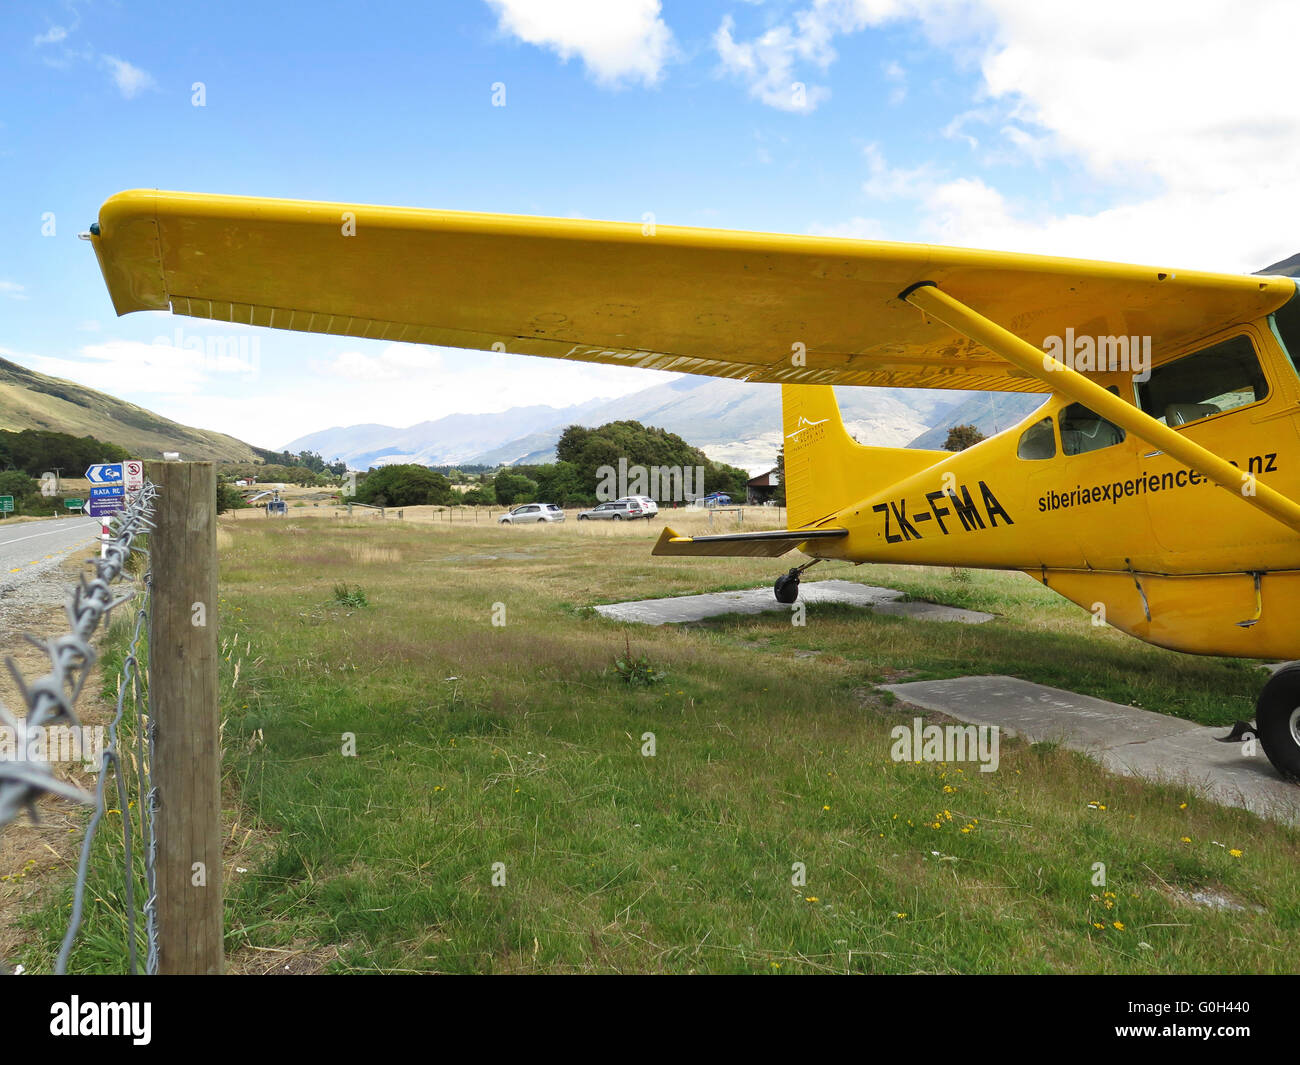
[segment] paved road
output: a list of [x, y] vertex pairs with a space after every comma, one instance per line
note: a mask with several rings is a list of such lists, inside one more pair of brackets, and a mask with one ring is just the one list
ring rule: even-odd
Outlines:
[[11, 586], [22, 582], [25, 574], [41, 570], [65, 557], [72, 551], [89, 544], [99, 535], [100, 519], [81, 516], [41, 522], [0, 523], [0, 587]]

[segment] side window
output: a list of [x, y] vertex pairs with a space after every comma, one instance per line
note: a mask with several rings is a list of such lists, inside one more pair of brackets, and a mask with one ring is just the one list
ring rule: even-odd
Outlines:
[[1249, 336], [1239, 335], [1153, 369], [1149, 380], [1138, 384], [1139, 404], [1144, 411], [1161, 422], [1173, 427], [1263, 400], [1268, 395], [1268, 386]]
[[1017, 454], [1020, 459], [1031, 460], [1052, 459], [1056, 454], [1056, 446], [1052, 417], [1047, 417], [1026, 429], [1019, 439]]
[[1106, 448], [1123, 442], [1126, 434], [1122, 428], [1101, 417], [1082, 404], [1076, 403], [1065, 407], [1059, 414], [1063, 455], [1069, 456], [1081, 454]]

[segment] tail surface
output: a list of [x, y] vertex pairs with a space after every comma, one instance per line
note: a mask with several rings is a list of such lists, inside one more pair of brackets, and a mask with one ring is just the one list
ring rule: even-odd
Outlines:
[[788, 529], [798, 529], [820, 521], [876, 491], [952, 456], [949, 452], [859, 445], [845, 430], [832, 386], [816, 385], [782, 385], [785, 487]]

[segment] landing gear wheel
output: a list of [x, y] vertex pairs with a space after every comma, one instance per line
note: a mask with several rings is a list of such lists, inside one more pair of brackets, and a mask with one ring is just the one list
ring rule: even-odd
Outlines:
[[1300, 663], [1291, 663], [1276, 671], [1265, 686], [1257, 702], [1257, 724], [1260, 742], [1269, 760], [1284, 776], [1300, 781]]
[[800, 579], [797, 569], [792, 571], [777, 578], [774, 584], [774, 592], [776, 600], [782, 604], [793, 604], [798, 599]]

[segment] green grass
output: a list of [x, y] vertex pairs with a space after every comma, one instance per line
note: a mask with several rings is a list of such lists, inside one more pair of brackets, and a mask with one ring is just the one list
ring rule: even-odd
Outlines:
[[[507, 972], [1294, 972], [1294, 941], [1300, 925], [1299, 832], [1199, 800], [1182, 789], [1111, 776], [1064, 748], [1004, 741], [1000, 769], [892, 762], [890, 728], [915, 712], [873, 690], [886, 679], [1003, 672], [1210, 723], [1248, 715], [1263, 676], [1248, 663], [1176, 655], [1090, 625], [1090, 617], [1024, 575], [823, 565], [808, 576], [857, 579], [1000, 615], [984, 627], [925, 623], [840, 606], [809, 604], [803, 628], [784, 611], [660, 628], [613, 624], [582, 608], [598, 602], [770, 583], [783, 564], [757, 560], [652, 559], [647, 552], [658, 527], [607, 536], [564, 529], [278, 521], [238, 523], [222, 559], [221, 629], [228, 820], [257, 829], [237, 873], [227, 871], [227, 946], [236, 964], [269, 949], [328, 946], [334, 971]], [[1179, 901], [1177, 891], [1220, 890], [1248, 909], [1226, 913]], [[665, 675], [649, 686], [624, 682], [618, 659]], [[336, 585], [365, 588], [365, 610], [334, 603]], [[1106, 865], [1106, 887], [1093, 886], [1095, 862]]]

